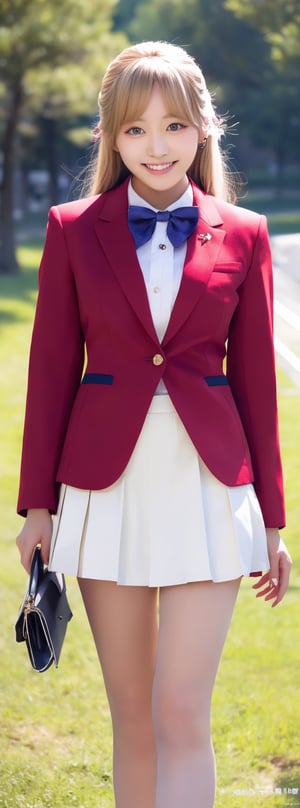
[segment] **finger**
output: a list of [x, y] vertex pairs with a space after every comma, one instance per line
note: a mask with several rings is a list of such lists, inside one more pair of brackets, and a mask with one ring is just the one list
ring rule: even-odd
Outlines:
[[270, 568], [269, 573], [269, 578], [275, 588], [278, 586], [279, 576], [279, 558], [277, 555], [275, 558], [271, 560]]
[[279, 584], [277, 588], [277, 595], [276, 599], [272, 605], [272, 608], [278, 605], [282, 600], [288, 587], [289, 582], [290, 570], [290, 566], [284, 565], [281, 570]]
[[264, 598], [265, 600], [269, 600], [273, 599], [276, 595], [278, 590], [278, 583], [276, 579], [270, 578], [270, 574], [269, 572], [262, 576], [262, 577], [258, 583], [253, 586], [257, 590], [256, 594], [256, 598]]
[[279, 580], [276, 586], [269, 592], [265, 598], [266, 602], [267, 601], [273, 600], [272, 607], [273, 608], [279, 604], [282, 600], [288, 587], [289, 581], [290, 569], [290, 565], [287, 563], [281, 567]]
[[25, 549], [21, 555], [21, 562], [24, 567], [28, 573], [29, 574], [30, 572], [32, 561], [33, 554], [35, 547], [31, 548], [33, 549]]
[[48, 566], [49, 560], [49, 551], [50, 547], [49, 546], [49, 542], [46, 543], [42, 541], [41, 544], [41, 557], [44, 564], [44, 565]]
[[31, 542], [24, 541], [24, 537], [21, 537], [19, 542], [17, 542], [22, 566], [23, 566], [28, 574], [30, 573], [31, 566], [34, 550], [38, 543], [34, 538]]
[[29, 553], [21, 553], [21, 563], [24, 568], [29, 575], [30, 572], [31, 562], [29, 557], [28, 554]]
[[263, 586], [268, 582], [269, 582], [269, 573], [265, 573], [264, 575], [260, 577], [258, 581], [254, 584], [252, 588], [256, 590], [257, 589], [261, 588]]
[[264, 597], [266, 600], [268, 595], [269, 597], [271, 592], [272, 593], [274, 590], [273, 586], [270, 584], [269, 586], [265, 587], [262, 591], [257, 593], [255, 598], [259, 598]]
[[265, 601], [270, 601], [275, 599], [275, 598], [277, 599], [279, 588], [278, 584], [276, 587], [272, 587], [272, 588], [265, 598]]

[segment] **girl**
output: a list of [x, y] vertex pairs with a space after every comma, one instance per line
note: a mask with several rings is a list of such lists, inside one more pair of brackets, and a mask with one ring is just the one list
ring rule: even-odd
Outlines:
[[276, 607], [287, 589], [291, 560], [278, 532], [285, 520], [278, 438], [272, 326], [271, 260], [265, 217], [230, 205], [230, 184], [219, 145], [222, 126], [214, 111], [202, 73], [188, 54], [171, 44], [149, 42], [125, 49], [107, 68], [99, 101], [100, 121], [98, 157], [89, 197], [51, 209], [40, 273], [40, 286], [32, 341], [18, 511], [28, 517], [17, 540], [23, 564], [28, 571], [33, 549], [40, 542], [45, 563], [52, 569], [77, 576], [102, 668], [112, 716], [114, 744], [114, 788], [117, 808], [212, 808], [215, 789], [214, 757], [210, 735], [210, 704], [215, 677], [242, 576], [258, 574], [257, 593]]

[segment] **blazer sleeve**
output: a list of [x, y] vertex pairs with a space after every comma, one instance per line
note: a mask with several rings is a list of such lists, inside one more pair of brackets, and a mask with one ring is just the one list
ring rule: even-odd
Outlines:
[[84, 357], [84, 341], [81, 327], [75, 283], [68, 255], [59, 208], [51, 208], [49, 217], [45, 245], [39, 272], [39, 289], [30, 352], [27, 396], [23, 440], [19, 494], [17, 508], [19, 513], [25, 516], [28, 508], [47, 508], [51, 512], [56, 512], [58, 496], [58, 486], [56, 482], [56, 474], [68, 421], [76, 392], [81, 379]]
[[260, 217], [249, 269], [246, 278], [239, 291], [239, 301], [231, 324], [228, 341], [227, 364], [227, 376], [238, 407], [249, 445], [254, 471], [254, 485], [262, 511], [266, 527], [283, 527], [285, 523], [282, 466], [280, 457], [273, 329], [273, 285], [271, 252], [268, 234], [266, 217]]

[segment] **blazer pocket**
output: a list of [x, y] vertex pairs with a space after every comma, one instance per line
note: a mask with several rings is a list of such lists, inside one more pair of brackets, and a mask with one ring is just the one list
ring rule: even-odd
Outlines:
[[230, 262], [226, 263], [216, 263], [214, 267], [213, 272], [228, 273], [236, 273], [241, 271], [242, 267], [241, 263], [239, 262]]

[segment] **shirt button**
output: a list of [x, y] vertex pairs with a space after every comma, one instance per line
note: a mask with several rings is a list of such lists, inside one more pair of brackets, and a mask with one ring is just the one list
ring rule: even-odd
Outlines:
[[162, 243], [159, 244], [159, 249], [162, 250], [166, 250], [166, 244]]
[[153, 286], [153, 292], [156, 294], [160, 292], [160, 288], [159, 286], [155, 286], [154, 288]]
[[152, 360], [154, 365], [156, 366], [160, 366], [164, 361], [164, 360], [163, 356], [159, 354], [155, 354]]

